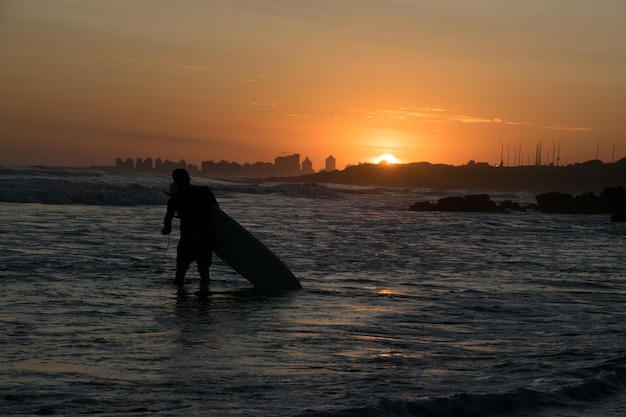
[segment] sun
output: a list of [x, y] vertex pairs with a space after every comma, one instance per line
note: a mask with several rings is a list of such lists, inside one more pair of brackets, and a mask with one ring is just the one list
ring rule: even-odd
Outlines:
[[381, 164], [398, 164], [399, 160], [392, 155], [387, 153], [387, 154], [380, 155], [377, 159], [376, 157], [376, 163]]

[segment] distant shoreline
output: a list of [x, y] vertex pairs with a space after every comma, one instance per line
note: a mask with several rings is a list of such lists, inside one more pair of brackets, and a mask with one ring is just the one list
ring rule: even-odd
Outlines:
[[216, 162], [208, 161], [202, 164], [202, 169], [183, 160], [177, 162], [157, 160], [156, 164], [149, 158], [123, 161], [119, 158], [112, 169], [127, 172], [170, 174], [174, 168], [186, 168], [192, 176], [211, 178], [227, 178], [248, 179], [256, 181], [277, 181], [295, 183], [311, 182], [374, 186], [425, 188], [437, 190], [465, 190], [475, 192], [524, 192], [535, 193], [555, 191], [567, 193], [600, 192], [607, 187], [626, 186], [626, 157], [613, 163], [605, 163], [600, 160], [594, 160], [562, 166], [548, 165], [506, 166], [496, 166], [483, 162], [470, 161], [465, 165], [457, 166], [424, 162], [397, 164], [381, 163], [377, 164], [369, 163], [348, 166], [342, 170], [324, 170], [317, 172], [301, 167], [298, 154], [290, 156], [288, 169], [280, 164], [280, 157], [274, 164], [268, 163], [241, 164], [225, 161]]
[[325, 172], [286, 178], [274, 178], [274, 180], [297, 183], [310, 182], [389, 186], [397, 187], [426, 188], [442, 190], [468, 190], [488, 192], [526, 192], [535, 193], [552, 191], [567, 193], [601, 192], [606, 187], [626, 186], [626, 158], [613, 164], [605, 164], [600, 161], [590, 161], [586, 163], [559, 167], [551, 166], [532, 166], [510, 167], [476, 166], [469, 165], [463, 166], [437, 165], [426, 163], [387, 165], [364, 164], [347, 168], [342, 171]]
[[[595, 160], [563, 166], [493, 166], [486, 164], [470, 164], [459, 166], [423, 162], [403, 164], [378, 164], [366, 163], [347, 167], [343, 170], [323, 171], [311, 174], [283, 177], [254, 177], [230, 175], [219, 175], [196, 172], [191, 175], [209, 178], [235, 178], [259, 181], [274, 181], [294, 183], [327, 183], [368, 186], [423, 188], [438, 190], [463, 190], [479, 192], [526, 192], [530, 193], [559, 192], [577, 194], [588, 192], [599, 193], [607, 187], [626, 187], [626, 157], [616, 162], [608, 164], [599, 160]], [[95, 168], [118, 170], [114, 167], [100, 166]], [[163, 175], [169, 172], [154, 172]]]
[[[417, 188], [426, 188], [436, 190], [462, 190], [470, 192], [526, 192], [530, 193], [557, 192], [576, 194], [588, 192], [599, 193], [607, 187], [626, 187], [626, 157], [614, 163], [608, 164], [598, 160], [564, 166], [532, 166], [500, 167], [483, 164], [456, 166], [424, 162], [404, 164], [376, 164], [366, 163], [347, 167], [343, 170], [325, 171], [304, 175], [277, 177], [257, 177], [197, 172], [190, 172], [193, 176], [220, 179], [238, 179], [258, 181], [272, 181], [294, 183], [328, 183], [354, 185]], [[89, 167], [53, 167], [33, 165], [43, 169], [98, 169], [116, 172], [124, 172], [142, 174], [169, 175], [172, 171], [121, 170], [112, 166], [93, 165]]]

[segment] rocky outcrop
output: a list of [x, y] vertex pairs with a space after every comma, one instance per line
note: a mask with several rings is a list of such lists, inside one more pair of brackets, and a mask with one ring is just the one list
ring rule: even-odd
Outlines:
[[489, 190], [493, 192], [528, 192], [536, 194], [552, 191], [575, 194], [590, 191], [600, 193], [604, 187], [611, 186], [626, 185], [626, 157], [612, 164], [606, 164], [596, 160], [565, 166], [502, 166], [496, 167], [478, 163], [469, 163], [463, 166], [454, 166], [424, 162], [385, 165], [377, 164], [363, 164], [347, 166], [344, 170], [324, 171], [318, 173], [288, 178], [280, 178], [280, 181], [348, 184], [369, 186], [374, 185], [397, 187], [426, 188], [442, 191], [447, 190]]
[[550, 192], [537, 195], [536, 198], [539, 211], [546, 213], [576, 213], [576, 205], [574, 197], [569, 194], [554, 192]]
[[539, 194], [536, 198], [539, 211], [546, 213], [575, 214], [611, 214], [623, 211], [626, 211], [626, 191], [621, 187], [617, 187], [605, 188], [599, 196], [589, 192], [576, 196], [568, 194], [553, 192]]
[[426, 201], [415, 203], [409, 207], [409, 211], [434, 211], [457, 212], [502, 212], [512, 210], [524, 210], [519, 204], [508, 200], [498, 205], [486, 194], [475, 194], [477, 195], [457, 196], [447, 197], [439, 199], [437, 203], [433, 203]]
[[621, 187], [605, 188], [599, 196], [589, 192], [576, 196], [570, 194], [555, 192], [542, 193], [536, 196], [537, 205], [522, 206], [518, 203], [508, 200], [497, 204], [486, 194], [447, 197], [439, 199], [437, 203], [433, 203], [426, 201], [415, 203], [409, 207], [409, 211], [435, 211], [458, 212], [492, 212], [525, 211], [529, 208], [545, 213], [574, 214], [613, 214], [611, 221], [616, 222], [626, 221], [626, 190]]

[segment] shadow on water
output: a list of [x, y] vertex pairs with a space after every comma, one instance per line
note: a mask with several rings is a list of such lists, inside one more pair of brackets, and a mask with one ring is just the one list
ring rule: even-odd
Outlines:
[[181, 316], [189, 313], [214, 318], [227, 314], [234, 314], [242, 317], [253, 316], [258, 319], [264, 318], [274, 320], [282, 315], [280, 312], [291, 309], [300, 291], [288, 290], [277, 290], [259, 289], [252, 287], [231, 289], [211, 289], [206, 293], [196, 289], [175, 290], [175, 307], [176, 315]]
[[234, 307], [239, 305], [242, 306], [253, 307], [257, 305], [264, 307], [270, 307], [274, 304], [283, 305], [292, 301], [297, 297], [298, 291], [292, 290], [271, 290], [246, 287], [246, 288], [208, 290], [210, 291], [204, 293], [198, 289], [181, 291], [177, 291], [175, 296], [177, 304], [204, 304], [208, 306], [215, 303], [232, 305]]

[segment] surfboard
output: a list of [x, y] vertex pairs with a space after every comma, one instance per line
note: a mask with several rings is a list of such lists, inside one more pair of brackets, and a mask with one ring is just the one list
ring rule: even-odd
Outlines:
[[234, 270], [253, 284], [256, 288], [269, 289], [300, 289], [301, 285], [299, 281], [284, 263], [262, 243], [247, 230], [215, 205], [211, 205], [214, 233], [214, 253]]

